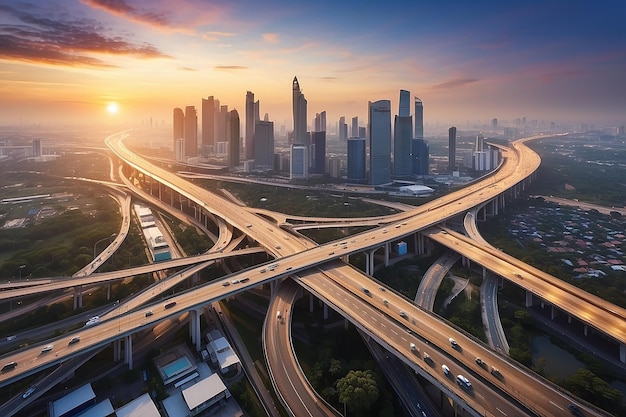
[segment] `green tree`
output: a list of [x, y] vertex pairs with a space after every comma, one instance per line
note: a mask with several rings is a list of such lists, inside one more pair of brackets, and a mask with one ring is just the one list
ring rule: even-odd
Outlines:
[[339, 394], [339, 401], [345, 404], [351, 411], [360, 412], [369, 410], [371, 406], [375, 403], [379, 395], [377, 384], [372, 371], [368, 370], [363, 371], [357, 370], [350, 370], [346, 376], [337, 380], [337, 390]]

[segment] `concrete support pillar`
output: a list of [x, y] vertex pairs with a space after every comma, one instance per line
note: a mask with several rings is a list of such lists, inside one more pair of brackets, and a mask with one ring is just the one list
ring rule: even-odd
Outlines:
[[190, 310], [190, 332], [192, 343], [194, 343], [197, 351], [199, 352], [201, 349], [201, 330], [200, 326], [201, 322], [202, 309]]
[[551, 320], [554, 320], [555, 316], [555, 308], [553, 304], [551, 307], [551, 313], [550, 311], [551, 316]]
[[389, 263], [390, 253], [390, 242], [386, 242], [384, 246], [385, 265], [385, 267], [387, 267], [391, 264]]
[[367, 275], [371, 275], [370, 264], [370, 260], [371, 254], [369, 251], [365, 251], [365, 274]]
[[82, 286], [79, 286], [78, 303], [78, 307], [81, 308], [83, 307], [83, 299]]
[[348, 330], [350, 322], [349, 321], [347, 318], [344, 318], [344, 330]]
[[584, 335], [587, 336], [588, 336], [588, 326], [586, 323], [584, 326]]
[[114, 359], [113, 357], [114, 362], [118, 362], [121, 358], [121, 339], [117, 339], [113, 341], [113, 351]]
[[78, 287], [74, 287], [73, 292], [74, 293], [73, 300], [73, 308], [75, 311], [78, 307]]
[[532, 292], [528, 291], [526, 291], [525, 304], [526, 307], [532, 307], [533, 303], [533, 297]]
[[323, 306], [324, 307], [323, 312], [324, 321], [328, 319], [329, 312], [328, 311], [328, 306], [325, 302]]
[[128, 364], [128, 369], [131, 370], [133, 369], [132, 347], [132, 335], [128, 335], [124, 337], [125, 347], [125, 363]]
[[572, 322], [572, 317], [573, 316], [569, 315], [568, 314], [567, 319], [568, 324], [571, 324]]
[[487, 270], [484, 266], [482, 269], [482, 278], [485, 279], [487, 278]]
[[313, 294], [309, 293], [309, 312], [312, 313], [313, 313], [314, 309], [314, 299]]
[[620, 360], [622, 363], [626, 363], [626, 345], [622, 343], [621, 342], [620, 347], [619, 354]]
[[107, 286], [107, 300], [110, 300], [111, 290], [111, 283], [109, 282]]

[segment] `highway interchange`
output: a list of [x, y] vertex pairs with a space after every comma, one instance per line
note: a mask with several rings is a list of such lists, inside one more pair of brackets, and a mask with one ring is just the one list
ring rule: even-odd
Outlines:
[[[575, 399], [468, 337], [389, 290], [384, 291], [384, 299], [377, 293], [378, 287], [371, 288], [369, 296], [361, 289], [373, 286], [371, 278], [338, 261], [327, 263], [328, 259], [380, 246], [382, 241], [396, 240], [470, 209], [479, 202], [495, 197], [535, 171], [532, 163], [501, 170], [482, 184], [474, 184], [459, 195], [454, 193], [410, 212], [395, 214], [395, 223], [350, 237], [346, 242], [336, 242], [317, 246], [297, 238], [260, 217], [218, 200], [210, 193], [145, 163], [131, 153], [122, 153], [120, 144], [111, 144], [118, 147], [116, 153], [139, 168], [150, 166], [146, 172], [179, 191], [203, 207], [256, 240], [278, 259], [274, 262], [239, 273], [225, 279], [249, 278], [247, 285], [225, 288], [218, 282], [175, 297], [177, 305], [169, 310], [149, 306], [126, 314], [117, 319], [104, 321], [97, 326], [81, 330], [81, 340], [79, 344], [67, 345], [72, 334], [54, 341], [55, 350], [42, 355], [40, 346], [6, 355], [2, 361], [14, 360], [19, 363], [20, 375], [28, 374], [60, 361], [78, 351], [103, 345], [139, 329], [149, 327], [161, 320], [204, 305], [263, 282], [290, 275], [301, 276], [297, 281], [356, 323], [381, 323], [366, 330], [409, 364], [443, 387], [450, 396], [470, 405], [479, 415], [513, 415], [517, 414], [558, 415]], [[581, 303], [582, 319], [594, 314], [611, 318], [610, 311], [623, 321], [624, 311], [605, 302]], [[473, 390], [462, 390], [451, 380], [443, 377], [439, 367], [445, 362], [454, 373], [465, 373], [472, 380]], [[440, 230], [429, 230], [428, 237], [455, 248], [463, 239]], [[495, 378], [473, 362], [479, 355], [490, 366], [498, 366], [505, 378]], [[555, 292], [555, 304], [564, 296], [581, 299], [581, 295], [563, 289], [555, 290], [547, 283], [544, 295]], [[612, 319], [605, 322], [610, 335], [623, 342], [625, 331]], [[427, 350], [434, 366], [415, 356], [407, 342], [412, 339], [422, 352]], [[509, 264], [499, 265], [493, 260], [496, 271], [509, 270], [509, 279], [516, 278]], [[448, 341], [452, 334], [460, 344], [463, 350], [453, 350]], [[12, 373], [2, 373], [0, 377], [0, 385], [13, 381]], [[477, 255], [483, 265], [495, 254]], [[144, 313], [151, 307], [155, 314], [148, 319]], [[536, 273], [521, 266], [526, 274], [532, 275]], [[399, 311], [404, 311], [409, 320], [402, 319]], [[267, 265], [280, 264], [270, 272]], [[521, 177], [508, 178], [521, 171]], [[326, 262], [320, 269], [309, 269]], [[587, 409], [588, 414], [599, 410]], [[462, 250], [470, 252], [469, 246]]]

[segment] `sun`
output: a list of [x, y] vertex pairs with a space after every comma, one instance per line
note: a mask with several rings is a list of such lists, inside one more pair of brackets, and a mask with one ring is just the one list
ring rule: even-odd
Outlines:
[[116, 114], [117, 113], [119, 108], [117, 103], [113, 102], [112, 102], [107, 105], [107, 109], [108, 113], [112, 114]]

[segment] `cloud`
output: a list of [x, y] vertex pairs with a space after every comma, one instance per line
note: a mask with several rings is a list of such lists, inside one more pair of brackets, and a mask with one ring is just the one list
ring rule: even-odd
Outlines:
[[222, 71], [240, 70], [244, 70], [249, 68], [247, 66], [227, 65], [219, 65], [214, 67], [215, 70]]
[[263, 40], [269, 43], [278, 44], [280, 41], [277, 33], [263, 33], [262, 38], [263, 36]]
[[14, 8], [7, 5], [0, 5], [0, 11], [11, 16], [19, 22], [0, 24], [0, 59], [19, 61], [45, 63], [55, 65], [100, 67], [105, 68], [116, 67], [89, 54], [96, 53], [118, 55], [130, 55], [145, 58], [169, 57], [154, 46], [148, 43], [135, 43], [120, 36], [110, 36], [105, 34], [107, 30], [97, 22], [90, 19], [75, 19], [66, 21], [54, 20], [47, 11], [35, 7], [29, 10], [41, 10], [41, 16]]
[[185, 71], [197, 71], [197, 69], [188, 67], [181, 67], [179, 68], [178, 69], [178, 70]]
[[321, 80], [327, 81], [331, 81], [341, 79], [338, 77], [326, 76], [324, 77], [320, 77]]
[[456, 80], [452, 80], [442, 83], [438, 84], [432, 87], [432, 89], [447, 89], [461, 87], [480, 81], [477, 79], [454, 79]]
[[232, 37], [236, 35], [234, 33], [226, 32], [213, 31], [209, 31], [202, 34], [201, 36], [204, 40], [214, 42], [218, 41], [225, 37]]
[[91, 7], [109, 12], [114, 15], [128, 18], [135, 21], [145, 23], [156, 26], [168, 26], [172, 23], [168, 21], [165, 13], [161, 12], [156, 12], [144, 9], [140, 9], [133, 6], [124, 0], [82, 0], [83, 3]]

